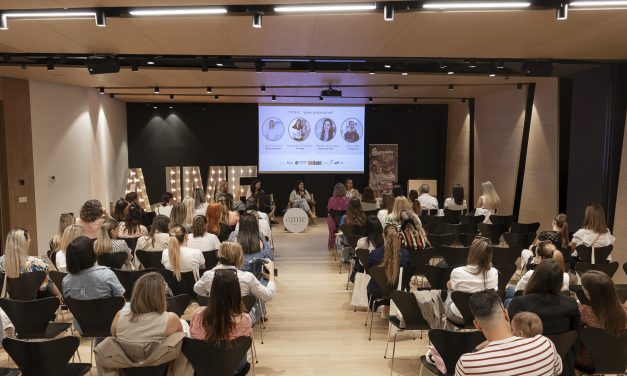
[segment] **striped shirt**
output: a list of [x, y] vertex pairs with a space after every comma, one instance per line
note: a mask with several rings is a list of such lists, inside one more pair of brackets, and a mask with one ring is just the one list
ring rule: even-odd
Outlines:
[[562, 373], [562, 361], [553, 344], [549, 339], [541, 335], [530, 338], [511, 337], [503, 340], [490, 342], [485, 348], [476, 352], [462, 355], [456, 366], [455, 375], [461, 376], [466, 375], [498, 375], [502, 376], [525, 375], [558, 375]]

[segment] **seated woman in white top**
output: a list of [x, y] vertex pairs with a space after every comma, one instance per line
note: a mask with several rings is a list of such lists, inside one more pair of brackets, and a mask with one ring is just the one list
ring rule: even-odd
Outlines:
[[305, 189], [303, 180], [298, 180], [295, 185], [294, 189], [291, 193], [289, 197], [289, 203], [291, 208], [300, 208], [304, 210], [310, 218], [315, 222], [316, 217], [312, 211], [311, 206], [313, 204], [313, 200], [309, 192]]
[[[489, 239], [480, 238], [473, 241], [470, 248], [467, 260], [467, 265], [453, 269], [448, 286], [450, 290], [472, 293], [488, 289], [498, 290], [498, 272], [496, 268], [491, 267], [492, 261], [492, 247]], [[461, 313], [452, 301], [450, 293], [445, 303], [446, 314], [449, 319], [454, 322], [460, 324], [464, 323]]]
[[206, 251], [217, 250], [220, 246], [220, 242], [217, 236], [213, 234], [207, 232], [207, 218], [203, 215], [196, 215], [193, 220], [192, 225], [192, 233], [188, 237], [187, 246], [194, 249], [198, 249], [202, 251]]
[[375, 198], [374, 190], [368, 186], [364, 188], [361, 200], [361, 205], [364, 212], [374, 211], [380, 208], [379, 202]]
[[[573, 249], [580, 245], [584, 245], [592, 248], [599, 247], [605, 247], [614, 243], [615, 238], [607, 227], [604, 209], [598, 204], [591, 204], [586, 208], [582, 227], [574, 233], [570, 247]], [[576, 256], [575, 251], [572, 256]], [[591, 256], [594, 257], [594, 251]], [[593, 264], [595, 261], [593, 258], [592, 260]], [[607, 260], [611, 260], [610, 256]]]
[[430, 188], [429, 184], [422, 184], [419, 189], [420, 194], [418, 198], [420, 205], [422, 210], [435, 210], [439, 209], [439, 206], [437, 198], [429, 194]]
[[119, 230], [119, 222], [114, 219], [106, 219], [102, 225], [97, 238], [94, 242], [94, 251], [97, 257], [99, 257], [104, 254], [123, 252], [127, 254], [127, 258], [122, 268], [124, 270], [133, 270], [132, 259], [132, 252], [125, 241], [117, 238]]
[[479, 198], [477, 203], [475, 212], [475, 216], [485, 215], [484, 223], [491, 223], [489, 218], [491, 214], [496, 214], [498, 209], [500, 205], [500, 198], [495, 189], [493, 185], [490, 181], [486, 181], [481, 184], [482, 188], [482, 194]]
[[204, 268], [205, 264], [204, 256], [200, 250], [187, 247], [188, 236], [185, 227], [181, 225], [174, 225], [170, 231], [170, 239], [168, 245], [168, 249], [164, 250], [161, 263], [165, 266], [163, 267], [174, 272], [176, 279], [180, 281], [182, 273], [193, 271], [199, 274], [199, 269]]
[[382, 229], [385, 225], [385, 219], [393, 210], [395, 198], [392, 192], [388, 190], [382, 193], [382, 207], [377, 214], [377, 216], [381, 223]]
[[162, 201], [160, 205], [155, 210], [155, 211], [157, 215], [163, 215], [169, 217], [174, 203], [174, 197], [172, 193], [170, 192], [165, 192], [162, 196]]
[[138, 238], [135, 250], [156, 251], [162, 251], [167, 249], [170, 236], [169, 233], [170, 218], [164, 215], [157, 215], [153, 220], [150, 232], [146, 235]]
[[[534, 265], [538, 265], [544, 259], [552, 259], [556, 260], [563, 270], [563, 282], [562, 291], [568, 291], [570, 279], [569, 274], [565, 272], [565, 265], [564, 258], [561, 252], [557, 250], [554, 244], [547, 240], [539, 243], [537, 247], [535, 261]], [[534, 271], [529, 269], [522, 277], [516, 285], [515, 291], [524, 291]]]
[[81, 236], [84, 236], [84, 229], [82, 226], [74, 224], [69, 226], [63, 231], [63, 235], [59, 246], [59, 250], [54, 253], [55, 261], [55, 266], [59, 272], [67, 272], [66, 251], [68, 245], [75, 239]]
[[370, 252], [384, 245], [383, 232], [383, 228], [380, 222], [376, 217], [371, 215], [366, 218], [365, 227], [365, 234], [366, 236], [359, 239], [356, 245], [356, 249], [368, 249]]
[[126, 215], [125, 220], [119, 224], [119, 232], [118, 236], [121, 238], [138, 238], [144, 236], [148, 234], [148, 230], [141, 223], [141, 210], [139, 206], [133, 204], [129, 206]]
[[468, 210], [467, 203], [464, 197], [464, 191], [463, 186], [459, 184], [455, 184], [452, 188], [452, 197], [450, 197], [445, 200], [444, 207], [445, 209], [462, 211], [462, 213]]

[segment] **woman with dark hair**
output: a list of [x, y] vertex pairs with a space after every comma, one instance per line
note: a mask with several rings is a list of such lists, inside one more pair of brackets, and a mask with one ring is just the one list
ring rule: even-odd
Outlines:
[[[581, 316], [581, 321], [584, 326], [603, 329], [606, 333], [617, 337], [625, 334], [627, 330], [627, 306], [622, 304], [617, 294], [615, 286], [611, 278], [603, 272], [591, 270], [581, 275], [581, 280], [584, 293], [590, 301], [590, 305], [580, 305], [579, 309]], [[582, 344], [577, 355], [575, 364], [577, 369], [587, 374], [594, 374], [594, 365], [592, 359]]]
[[455, 184], [452, 188], [452, 196], [446, 199], [444, 205], [444, 209], [454, 210], [458, 210], [463, 212], [468, 210], [467, 203], [464, 197], [464, 191], [463, 186], [459, 184]]
[[544, 241], [539, 242], [536, 248], [536, 257], [528, 260], [523, 260], [528, 271], [520, 279], [516, 286], [516, 291], [523, 291], [531, 277], [537, 264], [541, 263], [544, 259], [553, 259], [557, 261], [562, 268], [564, 274], [563, 281], [562, 291], [569, 291], [570, 278], [569, 275], [566, 271], [566, 267], [564, 258], [561, 252], [557, 250], [554, 244], [547, 240]]
[[130, 205], [127, 211], [124, 221], [119, 223], [119, 238], [138, 238], [147, 235], [148, 231], [145, 226], [141, 225], [142, 221], [141, 210], [139, 206], [135, 205]]
[[193, 220], [192, 225], [192, 232], [189, 236], [188, 241], [188, 247], [204, 251], [217, 250], [220, 246], [220, 242], [217, 236], [211, 233], [207, 232], [207, 218], [203, 215], [196, 215]]
[[[244, 313], [241, 295], [240, 283], [237, 272], [231, 269], [221, 269], [214, 272], [208, 303], [206, 307], [199, 307], [193, 312], [190, 327], [191, 338], [207, 341], [211, 343], [218, 343], [244, 336], [252, 337], [252, 320], [249, 314]], [[236, 369], [235, 374], [246, 374], [250, 366], [246, 361], [246, 354]]]
[[392, 189], [392, 194], [394, 195], [395, 199], [396, 197], [405, 196], [405, 192], [401, 185], [398, 183], [394, 183]]
[[94, 251], [97, 257], [103, 254], [121, 252], [125, 252], [127, 255], [127, 259], [122, 267], [125, 270], [132, 270], [133, 268], [131, 261], [132, 259], [132, 252], [125, 241], [121, 239], [118, 239], [119, 223], [113, 219], [108, 219], [104, 221], [99, 234], [94, 243]]
[[333, 194], [328, 200], [327, 209], [329, 213], [327, 217], [327, 222], [329, 234], [328, 237], [328, 250], [331, 251], [335, 248], [335, 235], [337, 231], [336, 224], [336, 220], [334, 216], [331, 211], [347, 211], [350, 198], [346, 194], [345, 184], [340, 183], [336, 183], [334, 187]]
[[366, 218], [365, 225], [365, 234], [366, 236], [359, 239], [356, 245], [356, 249], [368, 249], [370, 252], [384, 245], [383, 233], [383, 229], [381, 224], [377, 217], [371, 215]]
[[385, 225], [385, 220], [388, 215], [393, 211], [395, 200], [394, 194], [390, 191], [384, 191], [382, 194], [382, 207], [377, 214], [378, 219], [379, 219], [383, 228]]
[[349, 178], [346, 178], [344, 184], [346, 191], [346, 196], [350, 198], [359, 198], [359, 192], [354, 186], [353, 180]]
[[121, 198], [116, 201], [113, 212], [111, 217], [119, 222], [123, 221], [126, 217], [128, 208], [130, 205], [125, 199]]
[[352, 198], [349, 202], [347, 213], [342, 217], [340, 221], [340, 225], [347, 224], [349, 225], [364, 226], [366, 218], [361, 206], [361, 201], [357, 198]]
[[[468, 255], [466, 265], [455, 268], [451, 273], [450, 279], [447, 285], [450, 290], [472, 293], [489, 289], [498, 290], [498, 270], [492, 267], [492, 247], [489, 239], [483, 238], [477, 238], [472, 243]], [[461, 313], [452, 301], [450, 294], [445, 303], [447, 318], [456, 323], [463, 324], [464, 320]]]
[[314, 204], [311, 196], [309, 192], [305, 189], [303, 180], [298, 180], [295, 185], [294, 189], [291, 193], [289, 197], [290, 208], [299, 208], [304, 210], [308, 215], [315, 225], [316, 218], [311, 209], [311, 205]]
[[234, 241], [241, 245], [244, 253], [244, 262], [241, 270], [246, 271], [250, 271], [249, 262], [255, 259], [262, 259], [273, 260], [274, 258], [270, 243], [263, 238], [259, 230], [257, 217], [253, 214], [245, 213], [240, 216], [239, 228], [230, 234], [229, 241]]
[[418, 201], [419, 196], [418, 192], [415, 190], [410, 190], [409, 194], [408, 199], [411, 203], [413, 212], [420, 216], [421, 213], [421, 204], [419, 200]]
[[[573, 234], [572, 241], [569, 246], [573, 249], [580, 245], [584, 245], [590, 247], [605, 247], [614, 243], [615, 239], [608, 228], [606, 222], [605, 212], [601, 205], [597, 204], [590, 204], [585, 210], [584, 220], [581, 228]], [[594, 263], [594, 251], [592, 254], [592, 263]], [[575, 251], [572, 256], [576, 256]], [[611, 260], [610, 256], [607, 260]], [[602, 262], [602, 260], [597, 261]]]
[[163, 215], [169, 217], [172, 207], [174, 204], [174, 197], [172, 193], [170, 192], [165, 192], [162, 196], [162, 200], [159, 207], [157, 207], [155, 211], [157, 215]]
[[569, 232], [567, 220], [567, 215], [560, 213], [553, 218], [552, 225], [552, 230], [548, 231], [541, 231], [534, 242], [530, 249], [523, 249], [521, 253], [521, 268], [531, 270], [534, 266], [534, 251], [541, 242], [548, 241], [552, 243], [558, 251], [560, 250], [568, 266], [574, 265], [570, 256], [571, 252], [569, 245]]
[[96, 238], [104, 220], [108, 216], [101, 203], [97, 200], [88, 200], [83, 205], [80, 210], [79, 218], [76, 219], [76, 224], [82, 226], [84, 229], [84, 235], [92, 240]]
[[153, 221], [150, 232], [146, 235], [138, 238], [137, 244], [135, 250], [156, 251], [162, 251], [168, 248], [170, 224], [170, 218], [164, 215], [157, 215]]
[[380, 205], [375, 196], [374, 191], [370, 186], [364, 187], [363, 193], [361, 199], [361, 205], [364, 212], [374, 211], [379, 209]]

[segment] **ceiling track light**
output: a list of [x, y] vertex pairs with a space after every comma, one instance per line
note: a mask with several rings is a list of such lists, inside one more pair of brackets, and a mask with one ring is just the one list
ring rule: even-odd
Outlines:
[[387, 21], [392, 21], [394, 20], [395, 12], [394, 6], [391, 4], [385, 4], [384, 7], [384, 20]]
[[444, 69], [447, 68], [447, 63], [443, 62], [439, 62], [439, 65], [440, 69]]
[[568, 16], [568, 10], [569, 4], [565, 1], [560, 4], [556, 11], [556, 20], [561, 21], [567, 20]]
[[262, 71], [262, 63], [259, 61], [255, 61], [254, 66], [255, 64], [255, 72], [257, 73], [261, 73]]
[[403, 71], [402, 73], [401, 71], [401, 75], [406, 76], [408, 75], [408, 72], [407, 71]]
[[374, 75], [375, 74], [375, 70], [374, 67], [372, 68], [370, 68], [369, 73], [370, 75]]
[[369, 97], [368, 100], [369, 102], [373, 102], [373, 98], [371, 97]]
[[148, 65], [154, 65], [155, 63], [156, 62], [152, 59], [149, 59], [147, 62]]
[[265, 93], [266, 91], [266, 86], [264, 85], [262, 85], [260, 89], [262, 93]]
[[46, 64], [47, 70], [49, 71], [53, 71], [55, 68], [54, 64], [50, 59]]
[[505, 64], [504, 61], [497, 61], [496, 66], [497, 69], [503, 69], [505, 68]]
[[531, 6], [531, 2], [498, 1], [484, 2], [446, 2], [440, 1], [438, 2], [428, 2], [423, 5], [423, 9], [444, 11], [449, 10], [478, 10], [523, 9]]
[[128, 12], [132, 16], [142, 17], [149, 16], [183, 16], [206, 15], [224, 14], [228, 13], [227, 8], [215, 7], [170, 7], [156, 8], [146, 7], [148, 8], [132, 9]]
[[154, 88], [154, 93], [156, 94], [160, 94], [160, 89], [158, 86]]
[[99, 89], [99, 93], [102, 95], [106, 94], [105, 93], [105, 89], [104, 87], [100, 87]]
[[272, 95], [272, 101], [276, 101], [276, 96], [274, 95]]
[[477, 63], [474, 61], [469, 61], [468, 63], [468, 67], [471, 68], [475, 68], [477, 67]]
[[95, 16], [96, 25], [99, 27], [106, 27], [107, 25], [107, 19], [105, 11], [101, 9], [100, 9], [96, 11]]
[[204, 72], [208, 72], [208, 66], [207, 62], [203, 59], [202, 63], [201, 64], [201, 71]]
[[342, 4], [298, 5], [275, 6], [273, 11], [280, 13], [307, 13], [311, 12], [315, 13], [326, 12], [347, 12], [376, 10], [376, 4], [372, 3], [370, 4]]
[[449, 75], [454, 75], [455, 72], [452, 70], [450, 70], [446, 73]]
[[136, 62], [132, 62], [131, 65], [131, 71], [133, 72], [137, 72], [139, 70], [138, 63]]
[[262, 19], [263, 15], [260, 13], [254, 13], [253, 15], [253, 19], [252, 24], [253, 28], [257, 28], [258, 29], [262, 28]]
[[454, 86], [453, 84], [449, 84], [448, 86], [448, 90], [450, 91], [454, 90]]
[[172, 101], [174, 99], [174, 95], [172, 94], [171, 93], [169, 97]]
[[496, 73], [492, 72], [490, 72], [489, 75], [489, 77], [496, 77]]
[[206, 88], [206, 92], [207, 94], [211, 94], [212, 93], [212, 89], [210, 86]]
[[215, 95], [214, 98], [215, 100], [219, 100], [219, 96], [217, 95]]
[[394, 85], [393, 86], [394, 91], [398, 91], [399, 89], [399, 85], [396, 84]]
[[627, 6], [627, 1], [623, 0], [597, 1], [582, 1], [577, 0], [569, 2], [571, 7], [581, 7], [593, 9], [601, 9], [611, 7], [623, 7]]
[[8, 22], [6, 17], [5, 14], [0, 14], [0, 30], [8, 30]]

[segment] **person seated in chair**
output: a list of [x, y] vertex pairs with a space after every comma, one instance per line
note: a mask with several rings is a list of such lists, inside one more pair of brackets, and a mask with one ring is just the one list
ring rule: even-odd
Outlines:
[[439, 209], [438, 199], [429, 194], [430, 188], [429, 184], [422, 184], [419, 189], [419, 194], [418, 201], [420, 202], [420, 206], [422, 210], [435, 210]]
[[[335, 248], [335, 235], [337, 232], [337, 228], [340, 222], [339, 217], [336, 224], [336, 219], [331, 211], [347, 211], [350, 198], [346, 194], [345, 184], [340, 183], [336, 183], [334, 187], [333, 194], [328, 200], [327, 209], [329, 213], [327, 217], [327, 223], [329, 232], [328, 239], [328, 250], [331, 251]], [[340, 215], [336, 214], [335, 213], [336, 218]]]
[[311, 208], [315, 204], [309, 192], [305, 189], [303, 180], [298, 180], [295, 185], [294, 189], [291, 193], [289, 197], [289, 203], [291, 208], [299, 208], [304, 210], [310, 218], [315, 225], [316, 217]]
[[512, 335], [512, 329], [510, 325], [508, 313], [503, 306], [499, 295], [493, 290], [475, 292], [469, 299], [469, 308], [474, 317], [474, 326], [483, 332], [488, 342], [486, 346], [475, 352], [462, 355], [456, 364], [455, 375], [461, 376], [469, 374], [502, 375], [502, 376], [528, 374], [541, 375], [560, 375], [562, 371], [562, 361], [552, 341], [541, 335], [537, 335], [530, 338], [524, 338]]

